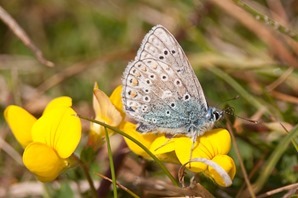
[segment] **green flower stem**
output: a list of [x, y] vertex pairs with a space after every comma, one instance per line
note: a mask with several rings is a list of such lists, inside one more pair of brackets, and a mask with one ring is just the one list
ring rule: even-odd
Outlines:
[[107, 128], [112, 130], [117, 133], [131, 140], [132, 141], [144, 150], [149, 156], [153, 158], [156, 163], [160, 166], [162, 170], [168, 177], [172, 182], [174, 185], [178, 186], [178, 184], [176, 180], [166, 168], [160, 160], [147, 148], [135, 139], [124, 132], [115, 127], [113, 127], [103, 122], [102, 122], [92, 119], [87, 118], [80, 115], [77, 115], [82, 119], [87, 120], [91, 122], [99, 124]]
[[114, 198], [117, 198], [117, 189], [116, 178], [114, 165], [112, 152], [110, 142], [109, 135], [107, 129], [107, 127], [105, 127], [105, 134], [107, 145], [109, 160], [110, 167], [112, 179], [113, 189]]
[[[113, 156], [114, 168], [116, 174], [117, 176], [117, 173], [121, 167], [123, 161], [126, 155], [126, 152], [122, 152], [124, 151], [122, 150], [127, 148], [127, 146], [123, 138], [120, 144], [117, 149], [117, 150]], [[99, 186], [97, 190], [97, 195], [100, 197], [107, 197], [108, 195], [108, 188], [109, 190], [111, 183], [112, 185], [112, 181], [110, 178], [112, 177], [111, 174], [110, 166], [105, 172], [103, 178], [107, 178], [109, 179], [104, 179], [101, 181]], [[118, 186], [119, 188], [119, 183]], [[98, 175], [100, 175], [99, 173]], [[117, 180], [116, 181], [117, 183]]]
[[86, 177], [88, 182], [91, 189], [92, 197], [97, 198], [97, 192], [94, 186], [93, 180], [92, 179], [89, 173], [88, 167], [86, 165], [80, 158], [75, 155], [72, 155], [72, 157], [79, 165], [82, 169]]

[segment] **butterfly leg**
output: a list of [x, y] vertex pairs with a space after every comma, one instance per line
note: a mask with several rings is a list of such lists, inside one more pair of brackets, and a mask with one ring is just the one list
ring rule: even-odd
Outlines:
[[[196, 131], [192, 130], [191, 132], [192, 136], [191, 134], [192, 140], [192, 144], [190, 152], [190, 157], [189, 161], [193, 160], [192, 159], [192, 154], [194, 149], [198, 134]], [[191, 163], [190, 161], [189, 166], [191, 169]]]
[[147, 132], [151, 132], [155, 130], [157, 128], [151, 125], [148, 125], [141, 122], [140, 122], [137, 127], [136, 129], [138, 132], [142, 132], [146, 133]]
[[165, 142], [160, 146], [155, 149], [155, 151], [156, 151], [166, 145], [175, 137], [176, 137], [177, 134], [172, 135], [170, 138], [169, 136], [166, 142]]

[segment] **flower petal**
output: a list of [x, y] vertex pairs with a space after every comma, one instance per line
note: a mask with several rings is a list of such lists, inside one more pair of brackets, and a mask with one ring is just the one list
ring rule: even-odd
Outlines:
[[215, 156], [219, 154], [226, 154], [230, 151], [231, 145], [231, 140], [229, 132], [225, 129], [219, 128], [218, 129], [214, 129], [207, 132], [202, 136], [199, 137], [199, 142], [201, 145], [200, 147], [205, 149], [205, 153], [209, 155], [209, 159], [211, 159]]
[[[153, 133], [141, 134], [141, 133], [136, 131], [136, 125], [133, 124], [129, 122], [125, 122], [122, 128], [124, 132], [125, 132], [144, 145], [145, 147], [150, 148], [150, 146], [154, 139], [158, 137], [158, 135]], [[148, 154], [140, 147], [136, 144], [127, 138], [124, 138], [130, 150], [134, 152], [136, 154], [148, 159], [150, 158]]]
[[[93, 96], [93, 107], [96, 115], [95, 120], [101, 121], [106, 123], [112, 126], [117, 126], [121, 123], [122, 119], [122, 115], [121, 114], [112, 103], [108, 96], [98, 88], [97, 84], [94, 85]], [[95, 149], [96, 149], [102, 145], [104, 141], [105, 137], [105, 127], [102, 126], [96, 123], [91, 123], [90, 127], [90, 131], [88, 141], [88, 145], [89, 145]], [[109, 134], [110, 133], [114, 132], [108, 129], [108, 130]]]
[[154, 139], [152, 143], [150, 146], [150, 150], [153, 154], [157, 156], [159, 160], [166, 162], [175, 163], [179, 163], [179, 161], [175, 153], [175, 138], [166, 138], [165, 134], [156, 134], [157, 136], [155, 140]]
[[48, 103], [43, 113], [44, 114], [48, 112], [46, 111], [51, 111], [49, 110], [59, 107], [71, 107], [72, 105], [72, 100], [71, 98], [66, 96], [61, 96], [63, 97], [59, 97], [55, 98]]
[[[226, 154], [230, 151], [231, 142], [230, 135], [228, 131], [224, 129], [213, 129], [213, 130], [206, 132], [204, 135], [197, 138], [197, 143], [191, 152], [192, 144], [191, 138], [187, 137], [183, 137], [175, 138], [175, 151], [178, 159], [182, 165], [190, 161], [190, 155], [192, 151], [192, 154], [192, 158], [203, 158], [211, 160], [218, 154]], [[190, 162], [192, 163], [185, 166], [193, 172], [199, 172], [203, 171], [207, 168], [206, 164], [199, 162]]]
[[[191, 159], [198, 158], [205, 158], [209, 159], [208, 155], [209, 154], [205, 152], [202, 147], [200, 147], [199, 141], [199, 137], [198, 139], [196, 144], [195, 144], [193, 149], [191, 149], [193, 145], [191, 138], [183, 136], [184, 137], [181, 137], [175, 138], [175, 150], [177, 157], [179, 160], [181, 164], [185, 164], [190, 161], [190, 157]], [[203, 163], [199, 162], [190, 162], [192, 163], [186, 165], [187, 168], [194, 172], [199, 172], [204, 171], [207, 167], [207, 165]]]
[[28, 169], [37, 176], [40, 181], [44, 182], [48, 182], [53, 180], [68, 166], [68, 162], [64, 159], [61, 159], [57, 154], [54, 149], [46, 145], [41, 143], [37, 143], [33, 142], [34, 143], [29, 144], [26, 148], [23, 155], [23, 160], [24, 164], [27, 168]]
[[175, 149], [175, 145], [174, 138], [170, 138], [170, 139], [165, 137], [165, 135], [158, 135], [154, 141], [152, 143], [150, 147], [150, 151], [156, 155], [163, 154], [174, 151]]
[[60, 108], [55, 108], [46, 112], [41, 118], [37, 120], [32, 129], [32, 138], [34, 142], [38, 142], [43, 143], [49, 146], [55, 150], [61, 158], [67, 158], [73, 153], [77, 146], [80, 140], [81, 136], [81, 124], [80, 120], [76, 115], [75, 111], [69, 107], [62, 107]]
[[122, 119], [122, 117], [120, 113], [112, 103], [109, 97], [102, 91], [96, 87], [95, 87], [93, 93], [94, 91], [94, 95], [93, 106], [95, 110], [96, 116], [96, 120], [102, 121], [112, 126], [116, 126], [119, 125]]
[[18, 142], [25, 148], [31, 141], [32, 143], [31, 129], [33, 125], [36, 121], [36, 118], [19, 106], [11, 105], [5, 109], [4, 114], [5, 119]]
[[[88, 146], [90, 146], [95, 150], [96, 150], [102, 146], [105, 142], [105, 128], [102, 126], [98, 124], [91, 122], [90, 127], [90, 129], [88, 137]], [[112, 133], [109, 129], [107, 129], [109, 134]]]
[[[232, 158], [226, 155], [218, 155], [211, 160], [215, 162], [222, 167], [232, 180], [234, 177], [236, 173], [236, 167], [234, 162]], [[208, 175], [209, 175], [214, 179], [216, 183], [220, 185], [220, 186], [227, 187], [226, 183], [223, 177], [216, 171], [215, 171], [213, 167], [209, 166], [208, 167]]]
[[125, 114], [123, 110], [122, 98], [121, 97], [122, 91], [122, 87], [121, 85], [117, 87], [113, 92], [110, 97], [110, 99], [112, 103], [117, 109], [121, 114], [123, 118], [124, 117], [124, 113]]

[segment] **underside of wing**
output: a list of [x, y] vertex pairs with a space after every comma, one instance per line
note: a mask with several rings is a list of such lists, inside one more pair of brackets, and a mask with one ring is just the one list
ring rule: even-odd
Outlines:
[[189, 116], [189, 111], [186, 110], [188, 101], [194, 101], [199, 109], [207, 109], [207, 104], [200, 84], [188, 60], [179, 44], [169, 31], [162, 26], [158, 25], [153, 28], [145, 37], [134, 61], [129, 64], [124, 72], [123, 81], [123, 88], [122, 97], [126, 113], [131, 117], [140, 123], [139, 130], [148, 131], [158, 128], [171, 130], [175, 131], [184, 127], [185, 123]]

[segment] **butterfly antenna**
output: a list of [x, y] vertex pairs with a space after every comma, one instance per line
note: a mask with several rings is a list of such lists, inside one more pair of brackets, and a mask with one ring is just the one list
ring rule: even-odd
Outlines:
[[260, 122], [256, 120], [253, 120], [239, 116], [234, 113], [235, 111], [233, 107], [228, 106], [228, 107], [223, 110], [224, 114], [230, 115], [241, 119], [252, 123], [254, 124], [258, 124]]
[[[235, 100], [239, 99], [240, 97], [241, 96], [237, 95], [232, 98], [225, 100], [224, 103]], [[218, 103], [216, 106], [220, 106]], [[223, 103], [222, 101], [220, 104]]]
[[227, 100], [225, 101], [227, 102], [239, 99], [240, 97], [241, 96], [238, 95], [234, 96], [234, 97]]

